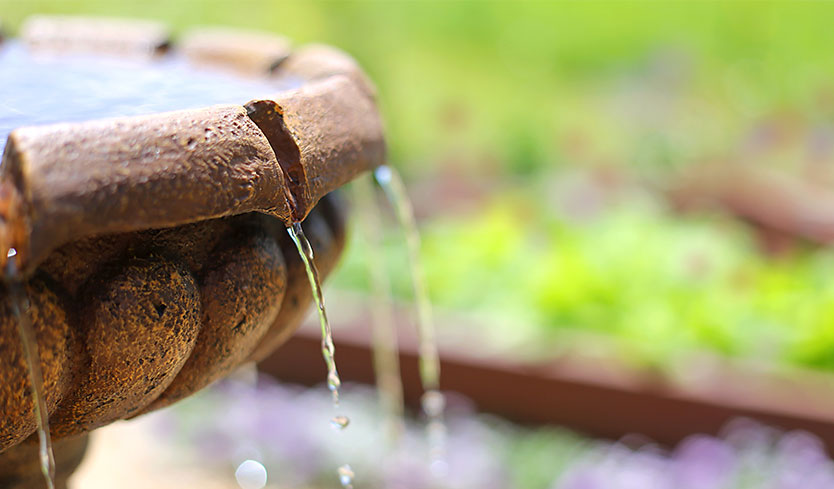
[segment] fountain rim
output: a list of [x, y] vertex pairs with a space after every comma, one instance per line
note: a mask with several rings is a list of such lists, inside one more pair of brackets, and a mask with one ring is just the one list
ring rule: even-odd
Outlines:
[[[153, 22], [89, 17], [33, 16], [22, 26], [20, 41], [31, 50], [50, 54], [71, 53], [127, 56], [149, 64], [178, 55], [190, 63], [276, 83], [276, 93], [268, 99], [254, 99], [244, 104], [40, 126], [17, 127], [10, 133], [0, 167], [0, 267], [4, 267], [12, 249], [24, 275], [32, 272], [51, 251], [66, 243], [91, 236], [172, 226], [255, 211], [273, 215], [289, 226], [304, 219], [320, 198], [365, 172], [384, 164], [386, 148], [381, 118], [376, 103], [376, 89], [354, 59], [339, 49], [320, 44], [309, 44], [293, 49], [285, 37], [252, 31], [205, 27], [189, 30], [175, 42], [165, 25]], [[139, 140], [147, 144], [161, 143], [159, 133], [210, 125], [241, 124], [252, 126], [243, 143], [238, 131], [221, 132], [221, 141], [198, 156], [203, 160], [221, 157], [223, 152], [267, 144], [261, 155], [261, 167], [254, 180], [267, 180], [275, 185], [257, 189], [241, 206], [238, 196], [217, 202], [209, 187], [195, 189], [207, 202], [196, 202], [189, 216], [170, 216], [165, 213], [134, 220], [137, 209], [128, 205], [101, 213], [94, 206], [102, 200], [102, 189], [93, 189], [74, 205], [88, 215], [84, 223], [68, 222], [60, 210], [67, 202], [48, 194], [56, 187], [48, 175], [37, 175], [37, 170], [66, 164], [68, 151], [57, 142], [87, 141], [78, 154], [108, 138], [115, 152], [100, 151], [103, 165], [138, 136], [126, 133], [114, 140], [109, 128], [124, 123], [140, 130]], [[173, 148], [168, 158], [182, 165], [194, 156], [187, 147]], [[154, 191], [128, 179], [125, 190]], [[279, 90], [289, 77], [297, 87]], [[209, 182], [212, 186], [231, 184], [222, 180]], [[174, 177], [187, 180], [187, 173]], [[77, 163], [79, 170], [88, 165]], [[117, 157], [126, 158], [123, 150]]]

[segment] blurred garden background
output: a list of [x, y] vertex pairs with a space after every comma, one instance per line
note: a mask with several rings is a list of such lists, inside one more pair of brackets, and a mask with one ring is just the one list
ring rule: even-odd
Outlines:
[[[165, 21], [178, 32], [194, 26], [220, 25], [280, 33], [299, 43], [316, 41], [335, 45], [354, 55], [376, 83], [388, 133], [390, 163], [405, 175], [423, 234], [422, 254], [441, 337], [521, 361], [543, 361], [566, 355], [611, 360], [638, 370], [669, 372], [695, 368], [705, 357], [775, 372], [813, 371], [820, 375], [834, 371], [834, 256], [828, 246], [834, 235], [834, 5], [824, 2], [486, 2], [76, 1], [0, 0], [0, 18], [11, 36], [26, 16], [36, 13], [123, 16]], [[566, 434], [525, 434], [510, 465], [523, 468], [507, 476], [518, 487], [668, 487], [664, 485], [595, 485], [593, 476], [568, 475], [556, 483], [551, 473], [536, 476], [554, 460], [546, 457], [534, 471], [535, 455], [561, 445], [563, 453], [589, 453], [589, 445]], [[349, 302], [369, 290], [361, 233], [354, 233], [340, 269], [328, 284], [328, 293]], [[781, 459], [781, 438], [768, 435], [763, 445], [780, 448], [736, 452], [711, 438], [705, 457], [736, 475], [775, 458], [790, 469], [800, 463]], [[396, 299], [408, 304], [412, 296], [402, 236], [393, 224], [386, 232], [386, 254], [379, 259], [390, 271]], [[719, 477], [683, 487], [761, 487], [739, 475], [734, 485]], [[648, 455], [637, 462], [640, 473], [671, 473]], [[614, 473], [628, 465], [616, 450], [602, 457]], [[338, 347], [340, 313], [334, 308], [332, 315]], [[668, 488], [684, 479], [671, 476]]]

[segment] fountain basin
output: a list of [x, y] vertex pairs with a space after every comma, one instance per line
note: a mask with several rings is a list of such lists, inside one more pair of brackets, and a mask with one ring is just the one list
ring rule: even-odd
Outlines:
[[[30, 311], [44, 375], [44, 397], [54, 440], [73, 439], [97, 427], [170, 404], [213, 382], [244, 362], [264, 357], [294, 331], [312, 301], [305, 270], [284, 228], [301, 220], [316, 253], [315, 263], [324, 276], [334, 267], [344, 243], [344, 205], [334, 191], [357, 175], [384, 162], [385, 145], [372, 85], [350, 57], [330, 47], [314, 46], [291, 50], [287, 41], [275, 36], [212, 30], [195, 31], [183, 37], [179, 51], [161, 26], [121, 21], [39, 17], [24, 25], [22, 43], [0, 45], [0, 65], [6, 62], [21, 75], [32, 69], [79, 68], [100, 76], [118, 68], [141, 78], [135, 93], [118, 84], [104, 84], [124, 93], [78, 115], [69, 102], [51, 112], [25, 102], [20, 112], [35, 114], [28, 122], [25, 116], [0, 121], [8, 130], [0, 174], [0, 264], [6, 269], [12, 256], [30, 298]], [[31, 455], [36, 423], [26, 364], [12, 312], [3, 300], [0, 315], [0, 370], [5, 378], [0, 390], [0, 463]], [[189, 93], [190, 72], [199, 83], [221, 85], [200, 93], [220, 94], [221, 100]], [[90, 89], [82, 83], [66, 83], [60, 70], [53, 72], [56, 86]], [[212, 69], [236, 73], [237, 85], [219, 77]], [[245, 94], [236, 105], [223, 98], [234, 92]], [[154, 80], [163, 82], [162, 94], [152, 90]], [[184, 109], [159, 113], [159, 107]], [[185, 74], [183, 84], [169, 81]], [[114, 53], [119, 60], [101, 61]]]

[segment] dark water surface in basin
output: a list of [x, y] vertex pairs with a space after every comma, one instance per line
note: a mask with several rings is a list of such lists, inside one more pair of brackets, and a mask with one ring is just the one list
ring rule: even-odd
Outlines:
[[260, 80], [248, 79], [228, 73], [194, 66], [177, 56], [165, 56], [151, 61], [123, 59], [113, 56], [97, 56], [74, 54], [55, 55], [29, 51], [25, 46], [17, 42], [0, 43], [0, 155], [5, 146], [8, 135], [15, 127], [63, 122], [74, 122], [109, 117], [147, 114], [165, 111], [204, 107], [217, 104], [244, 104], [254, 98], [267, 96], [291, 87], [292, 81], [284, 79]]

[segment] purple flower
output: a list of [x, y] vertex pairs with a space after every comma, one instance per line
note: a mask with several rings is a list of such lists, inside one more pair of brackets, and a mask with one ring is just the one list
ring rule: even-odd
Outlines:
[[688, 438], [679, 445], [673, 454], [671, 462], [675, 487], [682, 489], [708, 489], [724, 487], [732, 476], [735, 467], [736, 459], [734, 451], [724, 442], [715, 438], [703, 435], [697, 435]]

